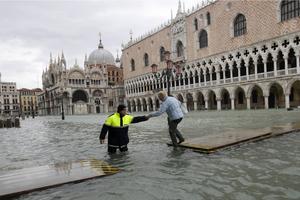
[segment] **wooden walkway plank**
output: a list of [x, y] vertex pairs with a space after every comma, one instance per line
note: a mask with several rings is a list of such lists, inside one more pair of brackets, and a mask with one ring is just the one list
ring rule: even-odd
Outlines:
[[[292, 132], [299, 131], [300, 129], [300, 122], [295, 123], [289, 123], [261, 129], [251, 129], [247, 130], [245, 129], [229, 131], [223, 133], [208, 135], [202, 137], [187, 139], [179, 145], [181, 147], [194, 149], [196, 151], [202, 153], [213, 153], [220, 149], [238, 144], [251, 141], [257, 141], [285, 134]], [[171, 142], [166, 144], [172, 146]]]
[[0, 200], [18, 196], [27, 193], [40, 190], [58, 186], [63, 184], [70, 183], [75, 183], [90, 179], [114, 174], [120, 171], [118, 168], [113, 167], [102, 161], [93, 159], [94, 160], [84, 160], [76, 162], [68, 162], [55, 164], [53, 165], [36, 167], [24, 169], [17, 170], [5, 175], [0, 175]]

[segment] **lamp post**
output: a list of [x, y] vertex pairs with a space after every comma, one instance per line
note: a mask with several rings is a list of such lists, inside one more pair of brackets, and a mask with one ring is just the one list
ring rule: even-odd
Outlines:
[[[176, 71], [176, 76], [179, 76], [181, 73], [181, 69], [179, 61], [174, 63], [170, 58], [171, 54], [169, 51], [165, 51], [164, 54], [164, 59], [166, 63], [167, 67], [164, 69], [162, 71], [161, 76], [158, 72], [158, 65], [154, 64], [151, 65], [152, 71], [152, 72], [157, 80], [162, 80], [165, 76], [167, 79], [167, 93], [169, 97], [171, 95], [170, 90], [170, 80], [172, 76], [173, 68], [175, 73]], [[174, 70], [174, 66], [175, 64], [175, 68]]]
[[61, 98], [61, 102], [62, 108], [61, 106], [62, 111], [61, 112], [62, 116], [62, 120], [66, 119], [65, 118], [64, 109], [63, 97], [64, 95], [62, 94], [64, 94], [62, 91]]

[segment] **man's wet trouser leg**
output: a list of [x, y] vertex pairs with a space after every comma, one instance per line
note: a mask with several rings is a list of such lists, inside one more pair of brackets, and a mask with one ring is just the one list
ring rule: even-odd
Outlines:
[[180, 142], [184, 141], [184, 137], [183, 139], [182, 135], [177, 128], [178, 124], [181, 122], [182, 118], [175, 120], [170, 120], [168, 117], [169, 132], [171, 140], [172, 140], [173, 146], [178, 146], [177, 140], [176, 137], [179, 139], [179, 143]]

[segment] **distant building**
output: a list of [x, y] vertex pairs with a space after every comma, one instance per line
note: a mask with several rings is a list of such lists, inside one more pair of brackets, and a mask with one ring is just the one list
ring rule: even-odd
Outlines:
[[[64, 113], [70, 115], [114, 112], [120, 103], [124, 103], [125, 93], [124, 95], [123, 78], [123, 74], [122, 69], [119, 67], [120, 63], [119, 57], [115, 60], [113, 56], [109, 51], [105, 50], [100, 39], [98, 48], [91, 53], [88, 58], [85, 55], [84, 68], [81, 68], [76, 62], [74, 66], [68, 69], [65, 58], [63, 54], [54, 61], [50, 55], [50, 61], [49, 65], [43, 73], [42, 78], [44, 92], [38, 96], [39, 113], [42, 115], [59, 115], [62, 110], [62, 105], [64, 109]], [[114, 92], [115, 90], [121, 92]]]
[[16, 90], [19, 92], [20, 108], [20, 114], [23, 115], [27, 116], [32, 115], [38, 115], [38, 109], [37, 96], [43, 92], [40, 88], [33, 89], [29, 89], [24, 88]]
[[2, 82], [1, 79], [1, 72], [0, 75], [0, 116], [18, 116], [19, 114], [19, 95], [16, 89], [16, 83], [14, 82]]

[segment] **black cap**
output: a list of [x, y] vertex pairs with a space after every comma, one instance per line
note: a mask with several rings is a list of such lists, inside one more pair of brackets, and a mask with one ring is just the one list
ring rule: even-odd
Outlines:
[[121, 104], [120, 104], [117, 109], [117, 112], [119, 112], [125, 109], [127, 107], [125, 105]]

